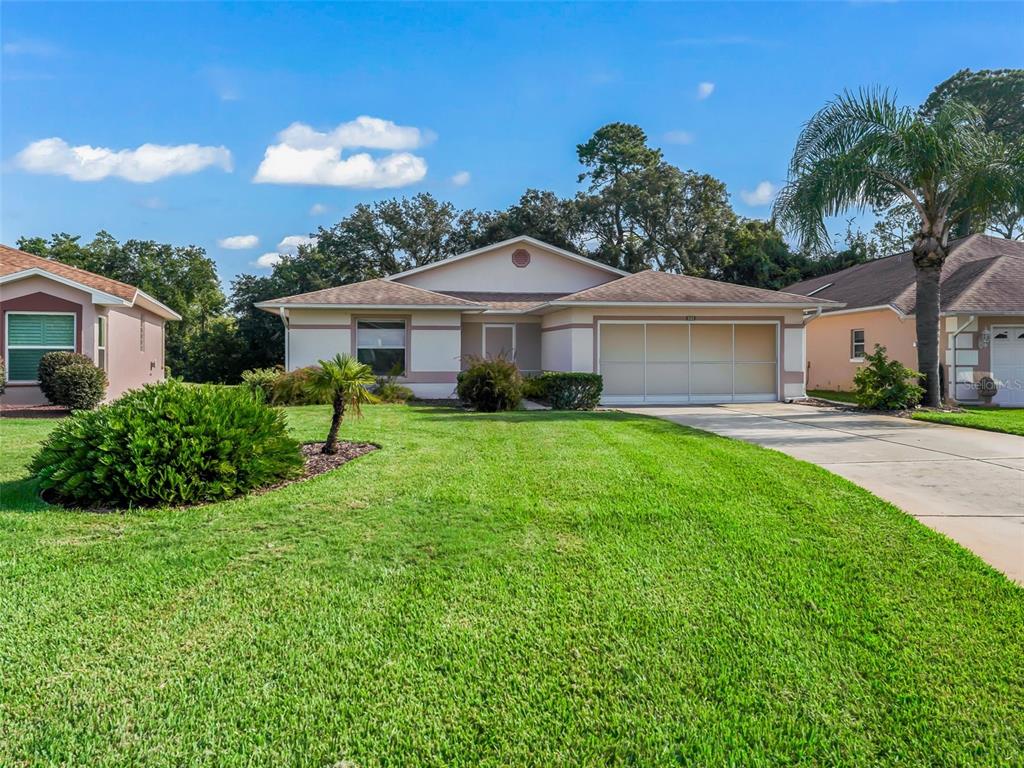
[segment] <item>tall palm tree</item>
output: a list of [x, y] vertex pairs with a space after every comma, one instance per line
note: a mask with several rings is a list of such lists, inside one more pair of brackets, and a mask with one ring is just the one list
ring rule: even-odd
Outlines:
[[939, 348], [940, 278], [952, 225], [965, 214], [1024, 198], [1024, 150], [989, 132], [976, 108], [952, 100], [928, 116], [898, 105], [887, 91], [871, 90], [837, 96], [809, 120], [801, 132], [790, 165], [788, 182], [777, 198], [773, 214], [786, 229], [798, 235], [804, 245], [816, 249], [829, 243], [824, 218], [852, 209], [883, 208], [909, 200], [919, 222], [911, 249], [916, 273], [916, 317], [918, 368], [926, 377], [925, 405], [940, 406]]
[[376, 382], [370, 367], [348, 355], [337, 354], [332, 360], [318, 360], [319, 366], [312, 374], [308, 386], [311, 392], [317, 396], [330, 398], [333, 410], [331, 424], [327, 438], [322, 450], [323, 454], [334, 454], [338, 452], [337, 435], [347, 409], [356, 416], [361, 416], [361, 405], [377, 402], [377, 398], [367, 388]]

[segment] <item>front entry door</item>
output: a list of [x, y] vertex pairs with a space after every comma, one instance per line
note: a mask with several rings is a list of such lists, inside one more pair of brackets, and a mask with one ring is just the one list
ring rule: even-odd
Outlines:
[[483, 356], [489, 359], [500, 357], [513, 361], [515, 360], [515, 326], [511, 324], [483, 324]]

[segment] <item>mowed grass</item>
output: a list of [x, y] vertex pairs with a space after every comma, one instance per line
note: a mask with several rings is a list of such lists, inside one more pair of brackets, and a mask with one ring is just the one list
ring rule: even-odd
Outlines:
[[1024, 409], [987, 408], [983, 407], [964, 407], [962, 412], [945, 412], [925, 411], [914, 413], [912, 418], [924, 421], [954, 425], [1024, 436]]
[[[0, 461], [0, 765], [176, 766], [987, 765], [1019, 763], [1024, 747], [1024, 592], [969, 553], [867, 493], [820, 469], [763, 449], [636, 415], [535, 412], [490, 416], [429, 407], [380, 406], [342, 428], [346, 438], [380, 442], [380, 450], [321, 477], [269, 493], [200, 508], [102, 515], [56, 510], [36, 501], [21, 468], [51, 423], [2, 420]], [[328, 421], [325, 407], [289, 408], [292, 429], [304, 440], [322, 437]]]

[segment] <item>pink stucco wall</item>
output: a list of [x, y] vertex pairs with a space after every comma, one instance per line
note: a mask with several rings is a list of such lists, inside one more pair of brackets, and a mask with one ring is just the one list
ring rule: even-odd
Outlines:
[[[95, 362], [97, 358], [97, 317], [108, 317], [107, 350], [108, 401], [129, 390], [164, 378], [164, 320], [157, 315], [138, 307], [107, 307], [93, 304], [88, 293], [39, 276], [33, 276], [0, 286], [0, 354], [5, 354], [6, 311], [53, 311], [46, 297], [53, 297], [75, 304], [80, 314], [81, 322], [76, 334], [76, 351], [85, 355]], [[8, 384], [0, 401], [7, 405], [39, 405], [47, 402], [36, 384]], [[140, 317], [145, 333], [145, 350], [140, 349]]]
[[913, 316], [902, 319], [892, 310], [887, 308], [853, 313], [825, 314], [811, 321], [806, 327], [807, 363], [807, 388], [838, 391], [852, 390], [854, 373], [863, 364], [851, 360], [851, 330], [858, 329], [865, 330], [865, 351], [871, 353], [877, 343], [886, 346], [889, 357], [897, 359], [912, 369], [917, 367], [916, 330]]

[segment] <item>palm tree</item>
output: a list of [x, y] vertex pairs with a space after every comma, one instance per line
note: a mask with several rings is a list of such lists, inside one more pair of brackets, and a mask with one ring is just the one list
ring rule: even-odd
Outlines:
[[898, 105], [888, 92], [875, 90], [837, 96], [810, 119], [801, 132], [790, 165], [788, 181], [776, 200], [773, 214], [787, 230], [798, 235], [803, 245], [818, 249], [829, 244], [824, 219], [851, 209], [884, 208], [908, 201], [916, 213], [917, 225], [911, 254], [916, 271], [916, 325], [919, 369], [926, 377], [925, 405], [940, 406], [939, 352], [940, 278], [952, 226], [967, 213], [989, 210], [993, 206], [1024, 198], [1024, 150], [987, 131], [980, 113], [974, 107], [951, 100], [929, 116]]
[[331, 424], [327, 438], [322, 450], [323, 454], [334, 454], [338, 452], [337, 435], [347, 409], [356, 416], [361, 416], [361, 405], [377, 402], [377, 398], [367, 388], [375, 383], [375, 378], [369, 366], [348, 355], [337, 354], [332, 360], [318, 360], [319, 367], [312, 372], [308, 386], [309, 390], [317, 396], [330, 398], [333, 410]]

